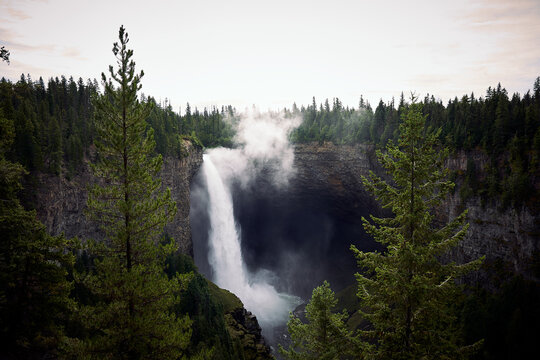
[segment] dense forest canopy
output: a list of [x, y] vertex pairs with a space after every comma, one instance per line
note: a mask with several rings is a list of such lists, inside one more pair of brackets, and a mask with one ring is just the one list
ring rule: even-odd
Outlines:
[[[441, 128], [440, 140], [447, 146], [457, 149], [468, 149], [481, 148], [490, 153], [498, 153], [509, 148], [511, 141], [515, 138], [524, 143], [522, 147], [540, 146], [540, 120], [538, 112], [540, 105], [540, 76], [534, 83], [533, 92], [529, 91], [523, 96], [515, 92], [510, 99], [507, 91], [499, 84], [493, 88], [488, 88], [485, 97], [477, 97], [473, 94], [453, 98], [445, 107], [442, 101], [429, 94], [419, 101], [423, 106], [423, 112], [427, 117], [427, 128]], [[387, 103], [381, 99], [375, 109], [361, 97], [358, 108], [344, 106], [338, 98], [334, 98], [331, 104], [327, 98], [323, 104], [318, 104], [314, 97], [311, 105], [299, 108], [295, 105], [286, 113], [302, 116], [303, 122], [294, 132], [292, 138], [294, 142], [331, 141], [337, 144], [352, 144], [362, 142], [368, 142], [384, 145], [390, 139], [396, 141], [398, 137], [398, 129], [402, 113], [410, 106], [402, 93], [398, 104], [394, 99]]]
[[[489, 157], [489, 163], [481, 174], [472, 161], [468, 161], [466, 174], [460, 174], [464, 185], [460, 189], [463, 199], [477, 193], [484, 199], [499, 198], [503, 207], [525, 204], [532, 206], [538, 197], [538, 188], [540, 149], [540, 77], [534, 82], [533, 89], [522, 96], [516, 93], [511, 96], [500, 84], [488, 89], [484, 97], [477, 97], [473, 94], [456, 97], [445, 104], [430, 94], [420, 100], [428, 129], [441, 128], [439, 140], [453, 151], [481, 151]], [[95, 135], [94, 112], [91, 100], [101, 92], [96, 80], [87, 80], [62, 77], [50, 78], [46, 84], [41, 77], [36, 82], [28, 75], [22, 75], [19, 81], [0, 80], [0, 108], [6, 118], [13, 120], [15, 125], [15, 139], [6, 156], [9, 160], [19, 162], [28, 170], [71, 176], [82, 163], [84, 158], [90, 155]], [[382, 147], [390, 140], [396, 142], [401, 115], [409, 106], [403, 94], [398, 102], [393, 99], [386, 103], [381, 100], [375, 108], [361, 97], [357, 108], [344, 106], [338, 98], [318, 104], [314, 97], [311, 105], [284, 109], [284, 115], [288, 117], [298, 116], [302, 119], [301, 124], [291, 133], [291, 141], [295, 143], [317, 142], [322, 143], [329, 141], [338, 144], [372, 143]], [[146, 121], [154, 130], [157, 152], [163, 155], [182, 156], [181, 138], [189, 138], [204, 147], [234, 146], [235, 125], [240, 115], [233, 106], [192, 109], [188, 102], [182, 114], [175, 112], [169, 101], [159, 102], [154, 98], [143, 94], [140, 101], [152, 104], [152, 110]]]
[[[22, 164], [30, 171], [34, 170], [58, 174], [63, 173], [72, 174], [81, 163], [93, 144], [95, 136], [94, 111], [91, 100], [101, 92], [98, 82], [90, 79], [85, 82], [80, 77], [76, 82], [72, 77], [50, 78], [46, 85], [42, 78], [34, 82], [30, 76], [21, 75], [20, 80], [14, 83], [4, 78], [0, 81], [0, 106], [6, 118], [14, 120], [16, 133], [14, 144], [8, 152], [9, 158]], [[141, 102], [152, 104], [152, 110], [146, 121], [154, 130], [154, 134], [157, 144], [156, 151], [163, 155], [181, 155], [180, 137], [192, 138], [198, 143], [207, 147], [220, 146], [231, 146], [233, 134], [232, 120], [236, 115], [236, 110], [231, 106], [201, 110], [192, 108], [187, 104], [183, 117], [173, 111], [172, 105], [168, 102], [158, 103], [154, 97], [141, 95]]]
[[[468, 161], [466, 173], [463, 177], [464, 185], [461, 189], [461, 195], [465, 198], [475, 193], [486, 199], [500, 198], [502, 206], [527, 204], [532, 207], [538, 198], [538, 191], [535, 187], [539, 180], [540, 140], [540, 76], [534, 83], [532, 92], [528, 91], [523, 97], [516, 93], [510, 97], [507, 91], [500, 84], [493, 88], [488, 88], [485, 97], [476, 97], [472, 94], [450, 100], [446, 106], [432, 95], [427, 95], [419, 102], [426, 117], [426, 129], [441, 129], [439, 139], [443, 145], [454, 151], [466, 151], [479, 150], [488, 156], [490, 161], [482, 175], [472, 161]], [[397, 142], [398, 130], [402, 115], [409, 106], [402, 92], [398, 105], [394, 99], [387, 103], [380, 101], [375, 110], [361, 96], [358, 108], [344, 107], [338, 98], [334, 98], [330, 106], [328, 99], [322, 104], [317, 104], [314, 98], [310, 106], [298, 108], [295, 104], [292, 109], [285, 112], [291, 116], [302, 116], [302, 124], [292, 132], [292, 141], [297, 143], [330, 141], [337, 144], [373, 143], [382, 148], [390, 140]]]

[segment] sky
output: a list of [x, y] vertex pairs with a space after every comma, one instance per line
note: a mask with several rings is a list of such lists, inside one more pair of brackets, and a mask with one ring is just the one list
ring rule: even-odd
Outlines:
[[186, 103], [199, 107], [230, 104], [240, 109], [256, 105], [262, 110], [310, 104], [313, 96], [320, 102], [337, 97], [346, 105], [356, 107], [361, 94], [375, 107], [381, 98], [385, 103], [404, 92], [407, 97], [411, 90], [422, 97], [429, 93], [445, 102], [450, 98], [474, 92], [476, 96], [484, 95], [487, 88], [501, 83], [510, 93], [526, 93], [540, 73], [540, 0], [415, 1], [273, 0], [122, 1], [104, 0], [0, 0], [0, 45], [9, 50], [11, 63], [0, 62], [0, 75], [17, 82], [23, 72], [34, 79], [61, 76], [97, 80], [115, 60], [111, 50], [122, 24], [129, 34], [137, 68], [145, 71], [142, 92], [164, 102], [167, 98], [175, 110], [185, 107]]

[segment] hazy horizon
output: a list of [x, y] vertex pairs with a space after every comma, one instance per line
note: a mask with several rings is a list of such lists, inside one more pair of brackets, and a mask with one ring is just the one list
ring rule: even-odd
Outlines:
[[507, 1], [495, 0], [442, 2], [424, 1], [401, 2], [397, 1], [275, 1], [271, 3], [240, 0], [227, 2], [213, 1], [154, 1], [151, 6], [141, 1], [87, 1], [79, 2], [63, 0], [0, 0], [0, 45], [11, 51], [11, 64], [0, 62], [0, 75], [16, 82], [22, 74], [30, 74], [33, 79], [68, 76], [96, 79], [113, 64], [112, 43], [117, 41], [118, 28], [122, 23], [129, 33], [137, 67], [145, 72], [142, 92], [163, 101], [167, 98], [175, 110], [184, 109], [187, 102], [193, 107], [232, 105], [239, 110], [256, 105], [263, 110], [310, 104], [313, 96], [320, 102], [337, 97], [347, 106], [357, 107], [360, 94], [375, 107], [381, 98], [385, 102], [413, 91], [422, 97], [428, 93], [443, 101], [474, 92], [476, 96], [484, 96], [487, 88], [501, 83], [510, 93], [518, 92], [523, 95], [540, 75], [540, 48], [536, 45], [540, 34], [540, 2], [532, 0]]

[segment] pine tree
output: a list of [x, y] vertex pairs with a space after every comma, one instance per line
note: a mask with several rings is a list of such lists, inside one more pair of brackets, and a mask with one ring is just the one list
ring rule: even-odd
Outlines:
[[128, 35], [122, 26], [119, 32], [120, 43], [114, 43], [113, 52], [117, 60], [118, 70], [109, 67], [111, 79], [102, 74], [105, 94], [95, 99], [98, 161], [93, 167], [94, 174], [104, 181], [90, 189], [88, 203], [90, 217], [101, 223], [106, 239], [104, 243], [92, 243], [90, 250], [96, 258], [94, 262], [95, 271], [80, 275], [84, 284], [96, 299], [95, 303], [81, 307], [79, 319], [89, 334], [88, 339], [69, 339], [67, 348], [73, 357], [96, 359], [110, 358], [119, 359], [178, 359], [187, 346], [191, 335], [189, 317], [177, 318], [172, 311], [173, 306], [178, 300], [176, 296], [185, 277], [176, 276], [169, 280], [164, 271], [166, 256], [175, 251], [174, 242], [162, 246], [157, 241], [165, 224], [173, 218], [176, 212], [176, 205], [171, 199], [170, 190], [160, 192], [161, 184], [158, 177], [162, 164], [162, 156], [153, 156], [155, 145], [152, 129], [147, 129], [146, 119], [151, 109], [148, 103], [139, 102], [137, 94], [141, 87], [140, 82], [143, 72], [136, 74], [132, 50], [127, 49]]
[[348, 330], [344, 322], [347, 317], [346, 312], [340, 313], [334, 313], [333, 311], [337, 304], [334, 293], [331, 289], [328, 282], [324, 281], [322, 285], [314, 289], [312, 294], [312, 298], [306, 306], [306, 313], [307, 323], [303, 323], [299, 318], [291, 314], [289, 322], [287, 324], [292, 343], [288, 350], [279, 345], [279, 351], [285, 358], [293, 360], [314, 360], [325, 359], [329, 360], [338, 359], [353, 358], [357, 344]]
[[434, 212], [455, 184], [445, 179], [449, 171], [443, 167], [443, 161], [448, 153], [447, 149], [436, 148], [437, 133], [425, 135], [425, 118], [422, 114], [421, 104], [415, 104], [414, 100], [403, 116], [398, 147], [391, 143], [387, 147], [387, 153], [377, 152], [378, 159], [392, 179], [387, 181], [371, 173], [369, 179], [363, 178], [365, 186], [380, 201], [383, 208], [391, 209], [395, 216], [390, 218], [371, 217], [372, 222], [362, 219], [367, 232], [387, 249], [383, 252], [363, 252], [352, 246], [362, 272], [357, 277], [359, 288], [358, 293], [363, 305], [363, 315], [371, 324], [373, 328], [361, 332], [361, 336], [369, 345], [365, 354], [368, 358], [381, 359], [454, 359], [466, 356], [466, 347], [461, 347], [456, 319], [452, 306], [460, 292], [455, 280], [479, 264], [480, 260], [461, 265], [442, 260], [445, 254], [462, 240], [469, 225], [465, 223], [466, 211], [461, 214], [444, 226], [437, 228]]
[[30, 359], [53, 355], [63, 335], [62, 324], [72, 305], [69, 295], [72, 286], [67, 280], [67, 270], [73, 263], [73, 256], [67, 252], [68, 241], [62, 236], [53, 237], [47, 234], [45, 227], [37, 220], [35, 212], [27, 211], [22, 207], [17, 197], [17, 191], [22, 188], [20, 180], [26, 172], [21, 165], [6, 160], [4, 154], [14, 140], [14, 127], [12, 122], [4, 117], [0, 109], [0, 296], [0, 358], [19, 359]]
[[10, 61], [9, 58], [10, 54], [9, 50], [5, 49], [5, 48], [3, 45], [0, 49], [0, 59], [3, 61], [7, 62], [9, 65]]

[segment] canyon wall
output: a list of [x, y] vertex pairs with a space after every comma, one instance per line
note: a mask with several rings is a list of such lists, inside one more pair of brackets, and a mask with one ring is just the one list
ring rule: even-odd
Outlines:
[[[366, 210], [381, 216], [381, 210], [370, 194], [365, 191], [361, 182], [361, 175], [367, 175], [371, 169], [379, 174], [383, 173], [376, 160], [375, 151], [372, 145], [351, 145], [318, 144], [299, 144], [295, 146], [294, 173], [286, 190], [273, 192], [263, 178], [256, 185], [256, 190], [249, 193], [248, 197], [267, 197], [273, 200], [269, 205], [272, 211], [282, 211], [277, 203], [283, 203], [289, 208], [298, 202], [302, 204], [300, 211], [311, 211], [318, 206], [360, 228], [360, 217], [366, 215]], [[445, 202], [438, 215], [444, 221], [455, 216], [463, 209], [469, 209], [468, 218], [470, 227], [466, 238], [454, 252], [453, 257], [460, 262], [486, 255], [487, 262], [503, 261], [515, 273], [531, 276], [534, 259], [540, 251], [540, 216], [527, 208], [509, 208], [500, 212], [496, 205], [483, 206], [478, 197], [470, 197], [463, 203], [457, 191]], [[97, 225], [89, 222], [84, 214], [87, 196], [87, 185], [95, 181], [87, 165], [79, 173], [69, 179], [45, 174], [39, 175], [35, 202], [38, 216], [52, 234], [64, 233], [68, 237], [77, 236], [81, 239], [102, 238]], [[177, 240], [181, 252], [193, 256], [193, 248], [189, 215], [190, 207], [190, 183], [202, 163], [202, 150], [185, 140], [186, 155], [183, 159], [165, 158], [161, 174], [163, 186], [169, 187], [178, 207], [178, 212], [173, 222], [167, 226], [166, 231]], [[468, 160], [473, 160], [481, 173], [489, 158], [480, 152], [465, 153], [461, 152], [451, 156], [446, 165], [451, 169], [465, 172]], [[239, 217], [251, 215], [239, 213]], [[311, 206], [310, 201], [318, 202]]]
[[[528, 278], [535, 277], [533, 269], [540, 253], [540, 215], [526, 207], [501, 209], [497, 201], [483, 205], [479, 197], [473, 196], [462, 202], [458, 189], [444, 202], [439, 211], [438, 216], [441, 221], [446, 221], [458, 215], [463, 209], [468, 209], [469, 230], [464, 240], [451, 255], [455, 261], [468, 261], [486, 255], [486, 263], [503, 265], [512, 272], [523, 275]], [[367, 175], [370, 169], [381, 176], [383, 172], [376, 160], [374, 147], [369, 145], [339, 146], [326, 143], [322, 145], [314, 144], [303, 144], [295, 146], [295, 166], [298, 174], [291, 182], [292, 188], [290, 193], [319, 192], [334, 199], [330, 202], [343, 216], [355, 216], [355, 209], [368, 205], [374, 213], [380, 210], [370, 195], [366, 193], [361, 184], [361, 175]], [[489, 159], [486, 155], [479, 151], [459, 152], [450, 156], [446, 163], [449, 169], [463, 173], [467, 170], [467, 161], [474, 161], [480, 177]]]
[[[465, 209], [469, 210], [467, 218], [470, 225], [465, 239], [451, 254], [452, 258], [459, 262], [469, 261], [485, 255], [487, 266], [499, 267], [491, 270], [498, 271], [508, 271], [519, 274], [536, 281], [540, 281], [537, 267], [540, 254], [540, 214], [526, 206], [502, 208], [499, 200], [488, 201], [484, 204], [479, 196], [472, 196], [463, 200], [459, 194], [459, 182], [456, 190], [441, 207], [439, 215], [442, 220], [446, 221], [455, 217]], [[460, 173], [465, 173], [467, 169], [467, 162], [472, 161], [475, 165], [479, 177], [485, 177], [484, 170], [489, 162], [488, 156], [480, 151], [467, 152], [461, 151], [450, 156], [446, 163], [447, 167]]]
[[[87, 162], [81, 168], [78, 173], [70, 178], [54, 176], [49, 174], [39, 174], [35, 201], [37, 216], [45, 225], [51, 234], [56, 235], [63, 233], [69, 238], [77, 236], [80, 240], [91, 239], [99, 239], [103, 238], [98, 225], [88, 220], [84, 213], [87, 200], [87, 187], [97, 180], [93, 177]], [[165, 157], [163, 163], [161, 174], [163, 188], [170, 187], [173, 200], [177, 203], [178, 211], [173, 221], [164, 228], [168, 234], [176, 240], [179, 246], [179, 251], [193, 257], [193, 251], [189, 218], [190, 205], [189, 200], [190, 182], [202, 163], [202, 149], [185, 140], [183, 144], [186, 156], [182, 158]]]

